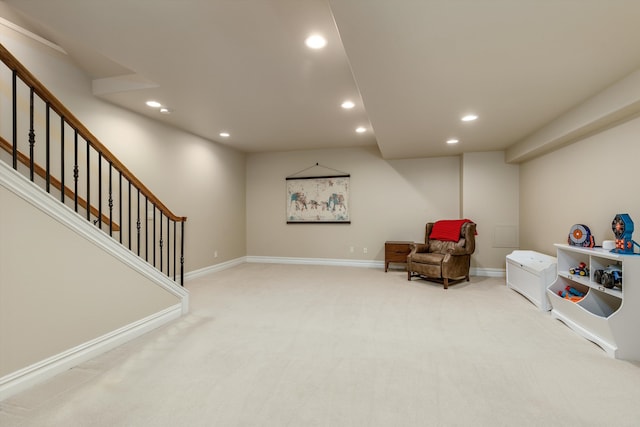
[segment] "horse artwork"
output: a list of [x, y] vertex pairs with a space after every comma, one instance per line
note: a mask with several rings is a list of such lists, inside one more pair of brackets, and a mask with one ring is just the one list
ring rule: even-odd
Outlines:
[[342, 176], [286, 178], [287, 190], [287, 223], [350, 223], [348, 206], [350, 185], [348, 175]]

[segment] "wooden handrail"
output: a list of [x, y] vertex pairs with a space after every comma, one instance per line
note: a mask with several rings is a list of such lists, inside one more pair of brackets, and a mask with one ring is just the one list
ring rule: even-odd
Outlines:
[[[75, 193], [69, 187], [65, 186], [63, 190], [61, 182], [56, 178], [50, 175], [49, 177], [51, 185], [55, 188], [60, 191], [64, 191], [65, 195], [71, 199], [74, 199]], [[12, 153], [12, 144], [7, 141], [0, 135], [0, 148], [9, 153]], [[17, 158], [25, 166], [30, 167], [30, 158], [18, 150]], [[46, 170], [34, 162], [34, 172], [40, 177], [46, 180]], [[89, 206], [91, 214], [97, 218], [100, 214], [97, 208], [93, 206]], [[87, 201], [78, 196], [78, 203], [82, 208], [87, 209]], [[109, 225], [111, 219], [105, 214], [101, 214], [101, 220], [104, 224]], [[113, 231], [120, 231], [120, 227], [116, 222], [111, 222], [111, 224]]]
[[154, 205], [166, 216], [172, 220], [178, 222], [184, 222], [188, 218], [178, 216], [173, 213], [129, 170], [71, 113], [60, 101], [1, 44], [0, 45], [0, 58], [11, 70], [16, 72], [17, 76], [33, 89], [36, 94], [49, 104], [50, 108], [62, 117], [81, 136], [108, 161], [132, 184]]

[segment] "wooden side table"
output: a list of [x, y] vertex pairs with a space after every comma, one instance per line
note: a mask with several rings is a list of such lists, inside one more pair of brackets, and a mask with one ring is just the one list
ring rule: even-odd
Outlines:
[[411, 245], [415, 242], [407, 241], [385, 241], [385, 272], [389, 271], [388, 270], [389, 262], [398, 263], [405, 263], [406, 265], [408, 255], [411, 251]]

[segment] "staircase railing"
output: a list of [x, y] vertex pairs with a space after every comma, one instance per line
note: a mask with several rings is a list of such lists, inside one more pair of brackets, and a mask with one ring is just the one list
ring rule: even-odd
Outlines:
[[184, 284], [184, 231], [186, 218], [174, 214], [90, 132], [87, 128], [0, 43], [0, 59], [6, 67], [0, 69], [0, 157], [56, 198], [153, 266], [182, 285]]

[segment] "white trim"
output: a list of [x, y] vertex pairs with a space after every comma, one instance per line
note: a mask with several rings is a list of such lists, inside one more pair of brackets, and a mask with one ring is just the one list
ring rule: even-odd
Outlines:
[[470, 275], [474, 276], [491, 277], [506, 277], [506, 270], [497, 268], [470, 268]]
[[46, 381], [56, 375], [142, 335], [180, 317], [182, 313], [181, 303], [173, 306], [111, 332], [53, 356], [0, 378], [0, 401], [5, 399], [36, 384]]
[[368, 260], [338, 259], [314, 258], [280, 257], [254, 256], [247, 256], [246, 259], [248, 263], [265, 263], [288, 264], [316, 265], [339, 266], [363, 267], [368, 268], [384, 268], [384, 261]]
[[[374, 268], [384, 269], [384, 261], [372, 260], [338, 259], [316, 258], [284, 257], [257, 256], [242, 257], [223, 263], [193, 271], [185, 274], [185, 280], [191, 280], [204, 275], [229, 268], [244, 263], [260, 263], [310, 265], [345, 266], [353, 267]], [[497, 268], [471, 268], [469, 273], [473, 276], [490, 277], [506, 277], [506, 270]]]
[[232, 267], [238, 265], [242, 264], [246, 262], [246, 257], [241, 257], [232, 260], [206, 267], [186, 273], [185, 273], [184, 277], [185, 281], [192, 280], [211, 273], [227, 269]]
[[208, 274], [220, 271], [245, 263], [258, 263], [312, 265], [349, 266], [354, 267], [379, 268], [384, 268], [384, 262], [380, 261], [369, 261], [341, 259], [308, 258], [284, 257], [249, 256], [245, 256], [218, 264], [185, 273], [185, 282], [204, 276]]
[[0, 184], [21, 198], [105, 251], [173, 295], [181, 299], [182, 303], [182, 314], [188, 313], [189, 301], [189, 294], [187, 290], [170, 279], [165, 275], [104, 233], [98, 232], [94, 226], [58, 200], [27, 179], [4, 162], [0, 162]]

